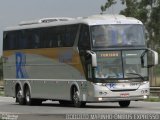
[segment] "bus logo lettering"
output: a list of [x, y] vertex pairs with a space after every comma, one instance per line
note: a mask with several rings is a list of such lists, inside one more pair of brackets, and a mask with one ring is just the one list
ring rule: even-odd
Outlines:
[[16, 78], [27, 78], [28, 75], [27, 74], [26, 69], [25, 71], [26, 58], [25, 54], [24, 54], [20, 52], [16, 52], [15, 57], [16, 55]]
[[109, 88], [115, 88], [116, 84], [117, 83], [110, 83], [108, 84]]

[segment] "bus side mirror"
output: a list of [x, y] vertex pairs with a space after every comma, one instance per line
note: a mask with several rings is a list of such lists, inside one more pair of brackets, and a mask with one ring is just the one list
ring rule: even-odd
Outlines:
[[[147, 67], [148, 68], [152, 67], [156, 65], [158, 65], [158, 53], [156, 51], [149, 49], [148, 49], [143, 53], [142, 53], [141, 57], [141, 61], [142, 67]], [[148, 59], [145, 59], [146, 58]]]
[[92, 51], [88, 50], [86, 52], [91, 55], [92, 65], [92, 67], [97, 67], [97, 60], [96, 53]]
[[153, 55], [152, 53], [153, 62], [153, 66], [158, 65], [158, 53], [156, 51], [152, 51]]

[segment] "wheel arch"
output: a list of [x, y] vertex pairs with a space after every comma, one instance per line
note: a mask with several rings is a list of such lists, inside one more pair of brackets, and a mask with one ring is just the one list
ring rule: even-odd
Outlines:
[[30, 95], [32, 92], [31, 91], [31, 87], [29, 83], [30, 82], [25, 82], [23, 88], [24, 93], [25, 92], [27, 88], [28, 89], [30, 90]]
[[24, 96], [24, 93], [23, 88], [21, 82], [17, 81], [19, 82], [16, 82], [15, 86], [15, 90], [14, 88], [15, 92], [14, 90], [15, 96], [16, 98], [17, 91], [19, 87], [21, 88], [22, 92], [22, 96]]
[[73, 82], [71, 85], [70, 90], [70, 98], [72, 101], [72, 97], [75, 87], [79, 92], [80, 94], [80, 89], [78, 83], [77, 82]]

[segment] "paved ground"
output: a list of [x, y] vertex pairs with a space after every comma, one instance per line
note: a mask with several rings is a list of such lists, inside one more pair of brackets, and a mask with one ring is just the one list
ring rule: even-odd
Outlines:
[[[84, 108], [76, 108], [72, 106], [68, 107], [63, 106], [58, 103], [59, 102], [54, 102], [48, 101], [44, 103], [40, 106], [23, 106], [16, 103], [15, 104], [15, 99], [11, 98], [4, 97], [0, 97], [0, 115], [1, 113], [0, 120], [1, 120], [2, 116], [4, 118], [11, 117], [15, 118], [15, 120], [40, 120], [54, 120], [54, 119], [58, 120], [78, 118], [83, 118], [87, 119], [91, 117], [94, 119], [98, 120], [97, 116], [91, 116], [94, 115], [118, 115], [116, 114], [125, 115], [131, 115], [130, 117], [134, 118], [133, 117], [133, 115], [140, 115], [138, 114], [144, 115], [148, 115], [146, 116], [155, 119], [157, 118], [159, 120], [160, 118], [160, 102], [147, 102], [139, 101], [135, 102], [133, 101], [128, 108], [120, 108], [118, 104], [119, 103], [94, 103], [86, 104], [88, 105]], [[137, 116], [140, 117], [142, 116]]]

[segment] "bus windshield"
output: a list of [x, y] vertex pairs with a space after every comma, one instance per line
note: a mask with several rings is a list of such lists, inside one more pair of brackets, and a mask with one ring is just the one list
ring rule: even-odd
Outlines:
[[[119, 79], [123, 78], [121, 79], [127, 78], [125, 79], [132, 78], [138, 78], [143, 79], [147, 77], [148, 77], [148, 72], [147, 68], [142, 68], [141, 65], [141, 61], [140, 57], [144, 51], [145, 50], [124, 50], [122, 51], [97, 51], [97, 61], [98, 65], [95, 70], [95, 78], [103, 78], [108, 79], [112, 78]], [[147, 59], [147, 58], [148, 57], [144, 58]]]
[[91, 31], [92, 41], [93, 47], [102, 47], [125, 46], [144, 46], [145, 44], [144, 33], [144, 29], [142, 25], [134, 24], [125, 24], [119, 25], [121, 24], [116, 25], [112, 24], [113, 25], [101, 25], [91, 26]]

